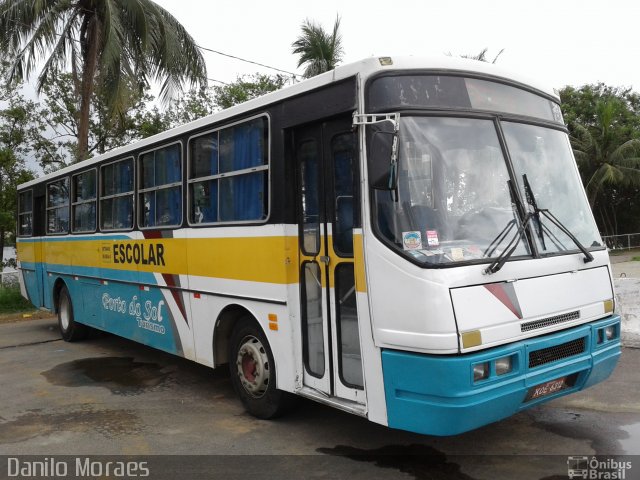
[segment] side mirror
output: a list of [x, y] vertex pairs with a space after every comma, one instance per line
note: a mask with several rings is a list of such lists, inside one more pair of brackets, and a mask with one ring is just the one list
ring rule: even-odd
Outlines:
[[369, 172], [370, 184], [374, 189], [383, 190], [396, 190], [397, 186], [398, 139], [397, 132], [390, 131], [378, 130], [373, 133], [368, 154], [369, 156]]

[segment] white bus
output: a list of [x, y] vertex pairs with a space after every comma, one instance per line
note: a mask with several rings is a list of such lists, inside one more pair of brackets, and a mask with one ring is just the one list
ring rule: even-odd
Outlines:
[[234, 387], [247, 410], [262, 419], [281, 414], [297, 394], [391, 427], [432, 435], [453, 435], [493, 422], [550, 399], [584, 389], [608, 377], [620, 356], [620, 318], [615, 313], [609, 260], [581, 184], [556, 95], [551, 90], [489, 64], [467, 60], [384, 57], [363, 60], [19, 186], [18, 253], [23, 293], [37, 306], [57, 311], [64, 340], [80, 340], [90, 328], [107, 331], [215, 368], [228, 365]]

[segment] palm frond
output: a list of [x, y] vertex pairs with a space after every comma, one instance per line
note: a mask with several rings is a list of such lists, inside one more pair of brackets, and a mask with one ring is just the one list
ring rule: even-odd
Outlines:
[[303, 22], [301, 26], [301, 34], [292, 44], [292, 52], [299, 55], [298, 67], [305, 66], [304, 76], [308, 78], [333, 69], [341, 62], [344, 51], [342, 45], [342, 38], [339, 32], [340, 22], [340, 17], [336, 15], [336, 20], [331, 34], [327, 33], [321, 26], [308, 19]]

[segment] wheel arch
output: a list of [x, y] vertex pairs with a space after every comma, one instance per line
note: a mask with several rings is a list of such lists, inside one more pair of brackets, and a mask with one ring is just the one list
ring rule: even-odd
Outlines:
[[228, 363], [229, 347], [229, 343], [234, 326], [238, 320], [246, 316], [251, 318], [262, 331], [266, 338], [267, 336], [263, 327], [257, 319], [256, 315], [244, 306], [236, 304], [231, 304], [223, 308], [216, 320], [213, 335], [213, 363], [215, 367]]
[[58, 313], [59, 311], [60, 293], [64, 287], [69, 291], [68, 287], [65, 281], [59, 276], [55, 281], [53, 286], [52, 293], [53, 312]]

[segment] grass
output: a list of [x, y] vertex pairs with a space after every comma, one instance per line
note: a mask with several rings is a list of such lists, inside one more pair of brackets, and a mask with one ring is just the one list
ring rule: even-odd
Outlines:
[[632, 256], [632, 261], [640, 261], [640, 256], [634, 256], [633, 258]]
[[21, 295], [19, 285], [0, 286], [0, 314], [24, 312], [34, 310], [35, 307]]

